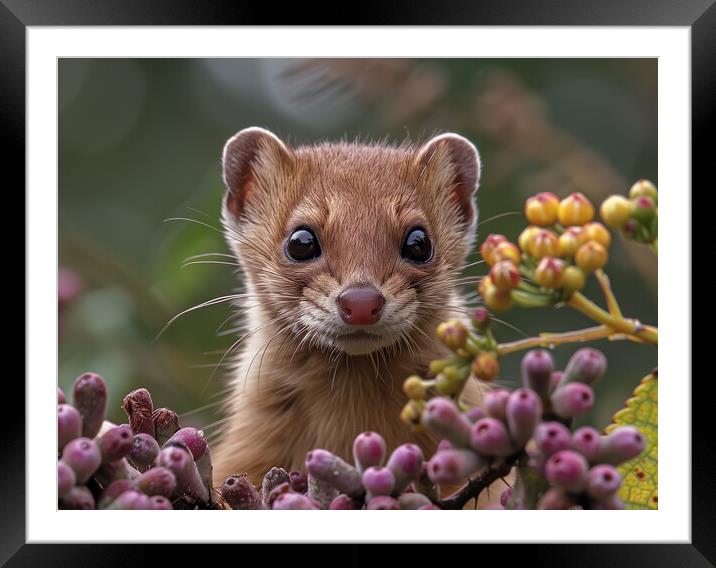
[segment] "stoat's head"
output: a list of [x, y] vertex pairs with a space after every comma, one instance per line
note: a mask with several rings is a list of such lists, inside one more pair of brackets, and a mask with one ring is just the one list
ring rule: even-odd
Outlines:
[[353, 355], [365, 354], [416, 339], [422, 334], [432, 335], [439, 313], [446, 308], [459, 273], [472, 242], [477, 215], [474, 200], [480, 175], [479, 155], [472, 143], [457, 134], [443, 134], [416, 148], [408, 145], [389, 147], [380, 144], [330, 143], [291, 149], [267, 129], [249, 128], [238, 132], [225, 146], [223, 156], [224, 179], [228, 190], [224, 199], [223, 216], [228, 242], [240, 261], [249, 290], [276, 324], [305, 340], [303, 344]]

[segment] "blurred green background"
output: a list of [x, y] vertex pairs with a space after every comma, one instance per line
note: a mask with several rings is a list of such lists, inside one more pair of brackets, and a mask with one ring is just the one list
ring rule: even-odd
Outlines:
[[[168, 406], [183, 414], [183, 424], [212, 428], [218, 419], [225, 374], [216, 364], [237, 335], [217, 335], [217, 329], [232, 312], [226, 303], [194, 311], [176, 321], [156, 342], [152, 342], [170, 318], [193, 305], [235, 291], [238, 279], [231, 266], [212, 264], [181, 265], [189, 256], [207, 252], [226, 252], [218, 221], [222, 189], [220, 155], [225, 140], [241, 128], [257, 125], [271, 129], [289, 143], [310, 143], [319, 139], [354, 138], [425, 138], [437, 132], [456, 131], [470, 138], [480, 150], [484, 168], [478, 199], [480, 213], [479, 242], [490, 232], [503, 233], [515, 240], [524, 223], [521, 213], [526, 196], [543, 190], [561, 195], [580, 190], [597, 203], [611, 193], [626, 193], [631, 183], [642, 176], [657, 183], [657, 59], [338, 59], [59, 59], [59, 220], [61, 277], [59, 384], [68, 391], [75, 377], [87, 369], [101, 373], [111, 387], [109, 419], [125, 421], [120, 405], [124, 394], [141, 386], [149, 388], [157, 406]], [[626, 314], [657, 324], [656, 260], [648, 250], [615, 237], [608, 272]], [[603, 427], [644, 375], [657, 364], [655, 348], [631, 343], [602, 341], [595, 345], [607, 352], [611, 370], [597, 389], [597, 408], [582, 421]], [[558, 311], [513, 309], [500, 317], [510, 324], [497, 327], [501, 341], [545, 331], [565, 331], [590, 324], [585, 318], [566, 308]], [[520, 355], [512, 355], [504, 360], [499, 384], [516, 385]], [[567, 345], [554, 351], [559, 363], [564, 364], [575, 348]], [[165, 221], [179, 216], [209, 225], [185, 221]], [[594, 282], [586, 292], [599, 299]], [[482, 274], [486, 270], [478, 265], [469, 273]]]

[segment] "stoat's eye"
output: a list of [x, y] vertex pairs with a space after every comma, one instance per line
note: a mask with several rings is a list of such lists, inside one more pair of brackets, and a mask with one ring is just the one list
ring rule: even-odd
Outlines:
[[302, 227], [293, 231], [286, 244], [285, 251], [288, 258], [295, 261], [307, 261], [321, 256], [321, 249], [317, 237], [310, 228]]
[[427, 234], [423, 228], [419, 227], [415, 227], [410, 229], [407, 233], [401, 248], [401, 256], [407, 260], [414, 262], [423, 263], [428, 261], [432, 258], [433, 250], [432, 244]]

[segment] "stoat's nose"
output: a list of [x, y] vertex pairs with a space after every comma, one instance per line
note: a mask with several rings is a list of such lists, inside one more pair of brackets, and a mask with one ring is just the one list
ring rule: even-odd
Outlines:
[[351, 325], [371, 325], [376, 323], [380, 320], [385, 301], [383, 296], [377, 289], [370, 287], [356, 287], [346, 289], [339, 295], [337, 300], [341, 316], [343, 321]]

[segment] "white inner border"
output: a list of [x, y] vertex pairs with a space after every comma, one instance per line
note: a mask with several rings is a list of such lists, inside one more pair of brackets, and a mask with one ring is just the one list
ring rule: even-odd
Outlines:
[[[655, 28], [529, 27], [325, 28], [146, 27], [46, 28], [27, 28], [27, 279], [28, 285], [27, 324], [27, 542], [57, 542], [178, 541], [189, 542], [274, 541], [533, 542], [691, 542], [691, 493], [690, 252], [691, 134], [690, 27]], [[660, 312], [661, 342], [669, 347], [659, 351], [660, 384], [659, 443], [659, 511], [548, 511], [415, 512], [335, 511], [331, 513], [259, 511], [229, 513], [225, 511], [185, 511], [159, 514], [152, 511], [56, 511], [55, 432], [57, 338], [56, 334], [57, 230], [57, 57], [239, 57], [243, 56], [544, 57], [658, 57], [660, 233], [659, 300], [669, 306]], [[156, 522], [159, 515], [172, 515], [176, 522]]]

